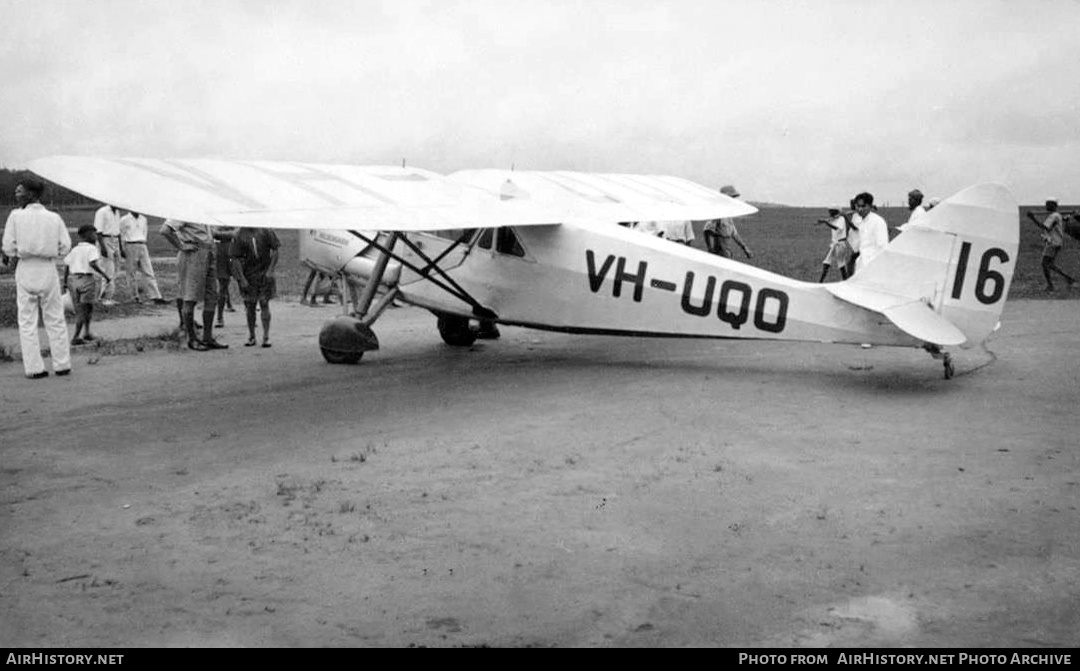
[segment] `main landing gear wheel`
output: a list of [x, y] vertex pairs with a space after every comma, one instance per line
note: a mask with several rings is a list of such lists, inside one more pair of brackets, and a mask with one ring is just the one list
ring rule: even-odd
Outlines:
[[947, 352], [943, 354], [944, 376], [946, 380], [950, 379], [955, 375], [955, 370], [950, 353]]
[[470, 326], [470, 322], [468, 318], [456, 316], [448, 316], [439, 316], [437, 323], [440, 335], [445, 343], [452, 346], [464, 347], [471, 346], [477, 340], [477, 332]]
[[346, 316], [340, 316], [325, 323], [319, 335], [319, 344], [321, 353], [327, 362], [333, 364], [358, 364], [366, 350], [377, 350], [379, 346], [377, 338], [369, 326], [357, 319]]
[[325, 348], [321, 348], [321, 352], [324, 358], [328, 363], [335, 364], [341, 364], [356, 365], [361, 359], [364, 352], [353, 352], [345, 353]]

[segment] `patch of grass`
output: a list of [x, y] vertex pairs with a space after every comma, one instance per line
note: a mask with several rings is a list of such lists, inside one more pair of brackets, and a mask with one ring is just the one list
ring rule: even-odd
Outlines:
[[[94, 341], [84, 344], [71, 346], [71, 352], [72, 356], [88, 356], [87, 363], [92, 365], [97, 363], [102, 356], [124, 355], [137, 354], [148, 351], [159, 350], [179, 350], [186, 339], [178, 329], [163, 331], [157, 335], [149, 335], [132, 338], [108, 339], [98, 337]], [[0, 345], [0, 362], [14, 360], [10, 353]], [[49, 348], [45, 348], [41, 350], [42, 358], [50, 358], [51, 354]]]
[[109, 340], [100, 338], [85, 345], [74, 346], [72, 351], [76, 354], [91, 354], [101, 356], [135, 354], [156, 350], [179, 350], [186, 340], [179, 329], [171, 329], [156, 335], [149, 335], [132, 338], [126, 338]]

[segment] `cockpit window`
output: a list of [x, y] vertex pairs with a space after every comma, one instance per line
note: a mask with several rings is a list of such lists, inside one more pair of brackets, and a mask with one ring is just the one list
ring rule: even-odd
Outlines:
[[493, 229], [484, 229], [481, 234], [477, 244], [480, 247], [484, 249], [492, 249]]

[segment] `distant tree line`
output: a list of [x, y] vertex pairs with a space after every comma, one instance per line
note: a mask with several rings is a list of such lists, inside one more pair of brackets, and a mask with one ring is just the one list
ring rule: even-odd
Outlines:
[[[49, 207], [68, 207], [84, 205], [89, 206], [98, 204], [97, 202], [68, 189], [43, 179], [46, 186], [45, 192], [42, 202]], [[5, 168], [0, 168], [0, 206], [6, 208], [15, 207], [15, 187], [19, 180], [28, 176], [37, 176], [27, 170], [13, 170]]]

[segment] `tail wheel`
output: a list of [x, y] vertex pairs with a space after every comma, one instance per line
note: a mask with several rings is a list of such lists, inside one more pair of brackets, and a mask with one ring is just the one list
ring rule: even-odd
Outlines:
[[445, 343], [452, 346], [465, 347], [470, 346], [477, 340], [477, 332], [471, 328], [470, 323], [468, 318], [455, 316], [439, 316], [437, 322], [439, 333]]

